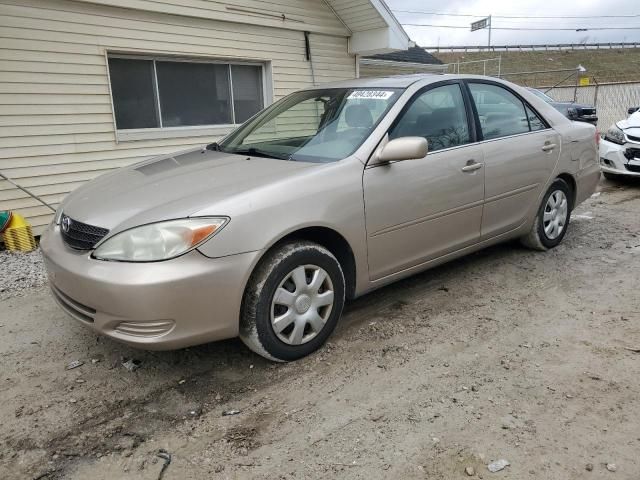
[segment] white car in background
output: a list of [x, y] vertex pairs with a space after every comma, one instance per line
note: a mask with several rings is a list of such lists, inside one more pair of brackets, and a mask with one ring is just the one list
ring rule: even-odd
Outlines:
[[622, 176], [629, 176], [640, 177], [640, 111], [636, 111], [627, 118], [616, 123], [609, 128], [600, 144], [600, 162], [603, 175], [608, 179], [614, 180]]

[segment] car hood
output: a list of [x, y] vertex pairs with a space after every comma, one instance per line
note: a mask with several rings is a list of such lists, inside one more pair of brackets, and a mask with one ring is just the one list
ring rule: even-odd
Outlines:
[[640, 128], [640, 111], [632, 114], [626, 119], [622, 120], [617, 123], [618, 127], [623, 129], [634, 128]]
[[640, 139], [640, 112], [636, 112], [631, 115], [626, 119], [620, 121], [616, 123], [616, 126], [624, 131], [627, 136], [635, 137]]
[[[301, 170], [314, 167], [320, 164], [254, 157], [198, 149], [160, 157], [123, 168], [102, 176], [82, 186], [66, 198], [62, 205], [64, 213], [78, 221], [115, 231], [120, 231], [135, 226], [164, 220], [187, 217], [205, 208], [215, 206], [216, 202], [241, 193], [246, 193], [267, 183], [294, 175]], [[220, 216], [226, 212], [218, 212]]]

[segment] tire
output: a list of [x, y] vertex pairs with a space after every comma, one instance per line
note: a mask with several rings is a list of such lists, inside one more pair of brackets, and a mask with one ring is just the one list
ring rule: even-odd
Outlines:
[[[536, 250], [545, 251], [555, 247], [560, 244], [564, 237], [569, 226], [571, 212], [573, 207], [571, 190], [568, 185], [564, 180], [558, 178], [551, 185], [544, 196], [531, 229], [528, 234], [520, 239], [523, 245]], [[558, 199], [560, 200], [556, 209], [551, 205]], [[558, 222], [554, 230], [552, 223], [558, 218]]]
[[272, 361], [292, 361], [310, 354], [322, 346], [333, 331], [341, 315], [345, 299], [345, 280], [341, 265], [330, 251], [320, 245], [307, 241], [295, 241], [286, 243], [266, 254], [254, 271], [249, 281], [243, 297], [240, 326], [240, 339], [254, 352]]

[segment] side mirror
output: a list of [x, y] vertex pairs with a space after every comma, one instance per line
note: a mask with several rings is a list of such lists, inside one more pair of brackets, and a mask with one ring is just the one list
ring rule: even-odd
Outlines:
[[640, 107], [630, 107], [628, 110], [628, 114], [632, 114], [640, 110]]
[[414, 160], [424, 158], [428, 152], [428, 141], [423, 137], [418, 137], [413, 136], [409, 137], [402, 137], [394, 139], [379, 148], [374, 157], [375, 163], [386, 163], [392, 161]]

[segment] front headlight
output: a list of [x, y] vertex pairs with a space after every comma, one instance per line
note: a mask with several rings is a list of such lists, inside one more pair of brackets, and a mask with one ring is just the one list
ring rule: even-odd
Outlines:
[[145, 225], [121, 232], [99, 244], [92, 256], [97, 259], [133, 262], [148, 262], [166, 260], [179, 256], [195, 248], [213, 236], [228, 223], [229, 219], [224, 217], [210, 218], [201, 217], [168, 221]]
[[614, 124], [609, 129], [606, 133], [604, 139], [617, 144], [622, 145], [625, 143], [624, 132]]

